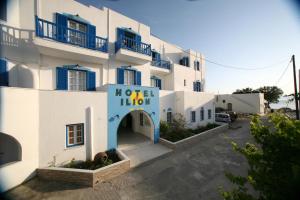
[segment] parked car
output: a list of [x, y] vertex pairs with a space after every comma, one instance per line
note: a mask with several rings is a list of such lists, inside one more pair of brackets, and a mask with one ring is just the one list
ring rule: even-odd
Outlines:
[[224, 113], [216, 113], [215, 116], [215, 121], [217, 122], [221, 122], [230, 123], [231, 121], [231, 119], [230, 114]]

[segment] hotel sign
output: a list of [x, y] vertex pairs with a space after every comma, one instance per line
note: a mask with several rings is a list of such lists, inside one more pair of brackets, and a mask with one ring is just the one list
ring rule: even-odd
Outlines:
[[115, 97], [121, 97], [120, 100], [119, 105], [122, 106], [138, 106], [149, 105], [153, 102], [151, 101], [155, 96], [153, 90], [149, 90], [145, 89], [143, 90], [139, 89], [121, 88], [115, 88]]

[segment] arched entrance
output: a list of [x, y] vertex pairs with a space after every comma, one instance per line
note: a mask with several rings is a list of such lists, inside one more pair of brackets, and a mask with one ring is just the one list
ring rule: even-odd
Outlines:
[[[114, 149], [118, 147], [118, 138], [119, 126], [121, 131], [125, 129], [133, 131], [132, 132], [141, 134], [145, 136], [155, 143], [158, 143], [159, 139], [159, 92], [158, 88], [154, 88], [150, 87], [119, 85], [114, 84], [112, 85], [108, 85], [108, 128], [107, 149]], [[143, 123], [146, 125], [141, 125]]]
[[131, 112], [130, 112], [123, 117], [120, 122], [118, 127], [117, 134], [117, 140], [118, 148], [124, 148], [133, 145], [135, 145], [146, 142], [153, 142], [154, 138], [154, 126], [151, 118], [147, 112], [140, 110], [136, 110]]
[[0, 166], [3, 165], [22, 160], [22, 149], [21, 145], [15, 138], [11, 136], [0, 132]]

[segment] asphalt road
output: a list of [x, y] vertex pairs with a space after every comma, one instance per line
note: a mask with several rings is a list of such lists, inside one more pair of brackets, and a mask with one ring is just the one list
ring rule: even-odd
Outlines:
[[230, 189], [231, 185], [224, 176], [224, 171], [229, 171], [237, 174], [244, 175], [247, 169], [247, 165], [246, 160], [237, 153], [233, 151], [230, 142], [234, 141], [239, 144], [243, 144], [247, 141], [252, 140], [249, 131], [249, 121], [245, 120], [241, 120], [233, 123], [234, 128], [214, 136], [207, 138], [198, 144], [180, 151], [175, 151], [166, 156], [133, 169], [127, 173], [116, 178], [110, 181], [99, 184], [94, 189], [81, 187], [63, 183], [43, 181], [35, 178], [5, 194], [5, 199], [28, 199], [32, 200], [49, 199], [53, 200], [56, 199], [82, 199], [87, 200], [91, 199], [108, 200], [128, 199], [132, 200], [139, 199], [143, 200], [152, 199], [179, 199], [188, 200], [201, 199], [205, 200], [222, 199], [218, 191], [218, 186], [223, 186]]

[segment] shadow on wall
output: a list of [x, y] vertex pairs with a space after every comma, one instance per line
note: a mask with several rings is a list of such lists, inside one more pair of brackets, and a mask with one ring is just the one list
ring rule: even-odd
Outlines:
[[0, 57], [6, 57], [8, 54], [10, 58], [15, 58], [19, 60], [21, 59], [22, 61], [31, 63], [29, 62], [37, 63], [39, 56], [37, 49], [34, 44], [33, 41], [34, 34], [35, 30], [21, 29], [1, 24], [0, 25], [0, 44], [1, 46]]
[[0, 132], [0, 166], [9, 164], [10, 163], [20, 161], [22, 160], [22, 149], [21, 145], [15, 138], [11, 136]]
[[33, 76], [32, 72], [28, 69], [21, 65], [17, 64], [9, 70], [9, 86], [14, 87], [32, 88], [34, 87], [33, 80]]

